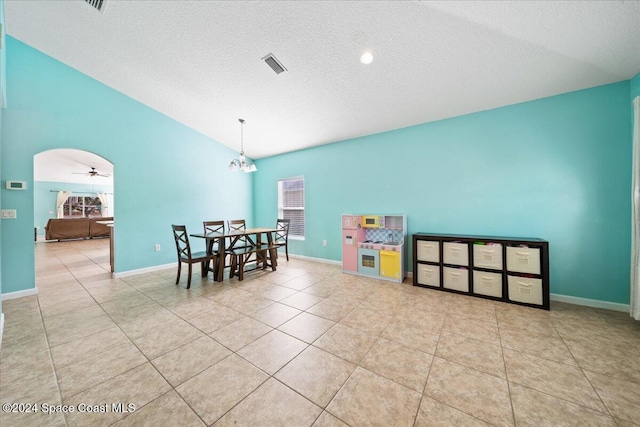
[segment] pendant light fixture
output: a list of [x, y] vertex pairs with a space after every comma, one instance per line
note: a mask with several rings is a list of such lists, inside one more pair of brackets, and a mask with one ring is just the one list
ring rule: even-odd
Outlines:
[[257, 169], [253, 162], [245, 157], [243, 147], [243, 127], [246, 120], [239, 119], [241, 126], [241, 150], [239, 158], [233, 159], [229, 166], [229, 170], [233, 171], [237, 171], [239, 170], [246, 173], [255, 172]]

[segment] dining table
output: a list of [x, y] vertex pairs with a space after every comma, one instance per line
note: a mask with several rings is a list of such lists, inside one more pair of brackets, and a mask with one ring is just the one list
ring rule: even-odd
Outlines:
[[[277, 247], [274, 243], [273, 236], [278, 230], [270, 227], [259, 227], [255, 228], [247, 228], [243, 230], [225, 231], [224, 233], [216, 232], [190, 234], [191, 237], [206, 239], [207, 254], [212, 254], [217, 251], [217, 262], [213, 269], [214, 277], [215, 281], [222, 282], [224, 278], [224, 272], [226, 255], [237, 256], [249, 256], [255, 253], [257, 264], [262, 264], [262, 268], [266, 269], [269, 265], [273, 271], [276, 271], [277, 265]], [[263, 242], [263, 235], [266, 235], [266, 243]], [[239, 275], [241, 281], [244, 275]], [[243, 264], [237, 268], [244, 268]]]

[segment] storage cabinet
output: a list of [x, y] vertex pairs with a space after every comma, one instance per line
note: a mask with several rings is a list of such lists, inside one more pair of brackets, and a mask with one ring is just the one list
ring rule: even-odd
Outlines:
[[413, 256], [414, 286], [428, 287], [450, 292], [462, 293], [474, 296], [545, 309], [549, 310], [549, 277], [548, 242], [538, 238], [524, 238], [418, 233], [413, 236]]

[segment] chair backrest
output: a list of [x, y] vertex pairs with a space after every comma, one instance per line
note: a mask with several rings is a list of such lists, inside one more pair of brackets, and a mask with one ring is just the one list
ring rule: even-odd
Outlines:
[[182, 225], [172, 225], [177, 252], [178, 256], [178, 260], [183, 259], [191, 259], [191, 252], [186, 226]]
[[288, 240], [288, 236], [290, 221], [289, 219], [277, 219], [275, 238], [276, 241], [281, 240], [287, 241]]
[[222, 220], [218, 221], [203, 221], [204, 232], [207, 233], [217, 232], [220, 233], [224, 233], [225, 224], [226, 223]]
[[230, 232], [240, 230], [245, 230], [246, 228], [245, 220], [243, 219], [239, 219], [241, 220], [229, 220], [228, 223], [228, 228]]

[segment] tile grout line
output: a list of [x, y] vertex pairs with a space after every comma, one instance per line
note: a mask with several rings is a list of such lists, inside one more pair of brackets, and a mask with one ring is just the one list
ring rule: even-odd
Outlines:
[[517, 425], [516, 411], [515, 410], [513, 400], [513, 395], [511, 389], [511, 383], [509, 379], [509, 372], [507, 368], [506, 356], [505, 356], [502, 336], [501, 333], [501, 326], [500, 322], [498, 318], [498, 314], [496, 312], [496, 325], [500, 342], [500, 349], [502, 357], [503, 366], [505, 374], [505, 377], [511, 410], [513, 425]]
[[[51, 363], [51, 367], [53, 376], [56, 383], [56, 387], [60, 398], [60, 402], [62, 405], [63, 401], [61, 390], [59, 383], [57, 371], [54, 363], [48, 336], [42, 313], [41, 309], [40, 302], [36, 294], [36, 298], [38, 305], [38, 315], [42, 324], [43, 331], [47, 346], [47, 350], [49, 357], [49, 362]], [[65, 425], [69, 426], [66, 417], [67, 417], [66, 413], [63, 413], [63, 418], [65, 421]]]
[[[520, 383], [514, 382], [512, 383], [522, 387], [543, 394], [552, 398], [561, 400], [570, 404], [607, 415], [613, 420], [613, 416], [610, 412], [608, 408], [604, 403], [584, 372], [583, 368], [579, 364], [566, 344], [561, 334], [557, 332], [555, 325], [551, 322], [559, 338], [563, 343], [576, 363], [576, 366], [539, 356], [535, 356], [548, 361], [567, 366], [571, 368], [579, 368], [593, 390], [596, 394], [607, 411], [607, 413], [602, 412], [578, 402], [572, 401], [565, 398], [554, 395]], [[510, 350], [530, 355], [530, 353], [516, 349], [513, 349], [509, 347], [504, 347], [501, 343], [502, 349], [506, 348]], [[536, 332], [528, 331], [539, 335], [548, 336], [545, 334], [540, 334]], [[509, 390], [512, 382], [508, 379]], [[522, 330], [521, 328], [517, 328], [509, 327], [512, 329]], [[508, 372], [505, 365], [505, 368], [508, 377]], [[506, 365], [506, 358], [505, 363]]]
[[[608, 406], [602, 398], [595, 387], [593, 386], [592, 382], [586, 374], [584, 369], [575, 356], [568, 345], [567, 345], [563, 336], [557, 330], [555, 326], [552, 321], [554, 329], [567, 349], [576, 363], [581, 372], [589, 385], [600, 401], [607, 412], [605, 413], [609, 415], [616, 425], [618, 424], [615, 420], [613, 415], [610, 410]], [[589, 408], [589, 409], [593, 410], [593, 408]]]

